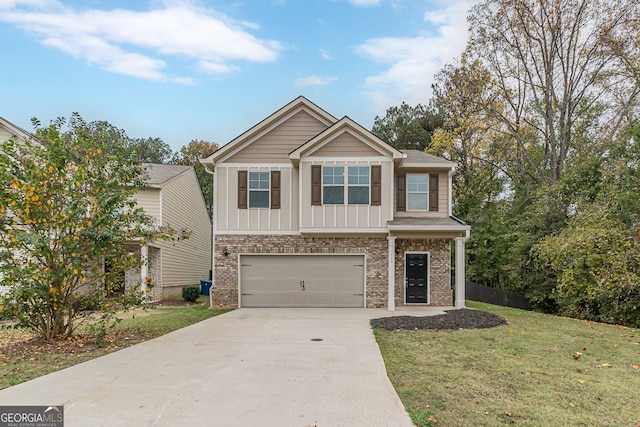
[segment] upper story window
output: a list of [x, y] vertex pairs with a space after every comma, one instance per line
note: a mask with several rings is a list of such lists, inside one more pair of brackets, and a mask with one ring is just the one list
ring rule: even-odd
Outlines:
[[340, 166], [325, 166], [323, 169], [323, 176], [322, 180], [323, 186], [323, 204], [344, 204], [344, 167]]
[[407, 174], [406, 178], [407, 180], [407, 210], [412, 211], [428, 211], [428, 200], [429, 194], [428, 190], [429, 174]]
[[347, 167], [346, 181], [345, 178], [345, 167], [341, 166], [325, 166], [323, 169], [323, 204], [345, 204], [345, 191], [347, 203], [351, 205], [358, 204], [369, 204], [370, 186], [369, 167]]
[[369, 167], [348, 167], [348, 204], [369, 204], [369, 196], [370, 192], [369, 188], [370, 182], [369, 171]]
[[269, 191], [270, 187], [269, 182], [269, 172], [249, 172], [249, 208], [269, 208], [269, 200], [270, 202]]
[[439, 177], [440, 173], [413, 173], [409, 174], [403, 173], [396, 174], [396, 182], [395, 186], [396, 198], [395, 207], [397, 211], [422, 211], [439, 212], [439, 200], [440, 196], [439, 189]]
[[382, 169], [381, 165], [361, 166], [333, 166], [311, 165], [311, 206], [332, 205], [362, 205], [381, 206], [382, 175]]

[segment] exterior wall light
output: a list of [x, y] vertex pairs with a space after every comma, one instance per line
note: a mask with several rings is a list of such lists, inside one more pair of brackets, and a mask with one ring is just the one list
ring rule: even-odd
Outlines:
[[229, 251], [228, 251], [227, 247], [224, 247], [223, 250], [223, 254], [225, 257], [229, 255]]

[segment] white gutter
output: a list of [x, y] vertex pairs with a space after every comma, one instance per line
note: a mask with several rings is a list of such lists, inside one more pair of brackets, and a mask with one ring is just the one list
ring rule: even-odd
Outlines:
[[213, 309], [213, 295], [215, 272], [215, 238], [216, 234], [215, 213], [215, 187], [214, 172], [207, 167], [203, 165], [206, 172], [212, 176], [212, 219], [211, 217], [212, 225], [212, 232], [211, 255], [211, 278], [212, 284], [209, 290], [209, 296], [210, 304], [209, 309]]

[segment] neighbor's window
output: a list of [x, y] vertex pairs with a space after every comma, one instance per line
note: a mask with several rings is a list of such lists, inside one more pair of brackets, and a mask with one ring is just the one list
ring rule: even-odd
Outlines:
[[369, 167], [349, 167], [348, 168], [348, 204], [369, 204], [370, 184], [369, 171]]
[[428, 181], [429, 177], [428, 174], [407, 174], [407, 210], [412, 211], [424, 211], [428, 210]]
[[344, 166], [325, 166], [323, 169], [323, 204], [344, 204]]
[[249, 172], [249, 208], [269, 208], [269, 172]]

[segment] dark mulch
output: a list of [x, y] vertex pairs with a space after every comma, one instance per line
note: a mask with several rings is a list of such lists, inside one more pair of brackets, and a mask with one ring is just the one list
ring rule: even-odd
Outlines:
[[456, 310], [450, 310], [441, 315], [419, 317], [407, 316], [394, 316], [376, 319], [372, 319], [370, 323], [373, 328], [379, 328], [392, 331], [401, 329], [408, 330], [422, 329], [437, 330], [478, 329], [489, 328], [507, 324], [507, 322], [503, 317], [490, 313], [478, 310], [470, 309], [460, 309]]

